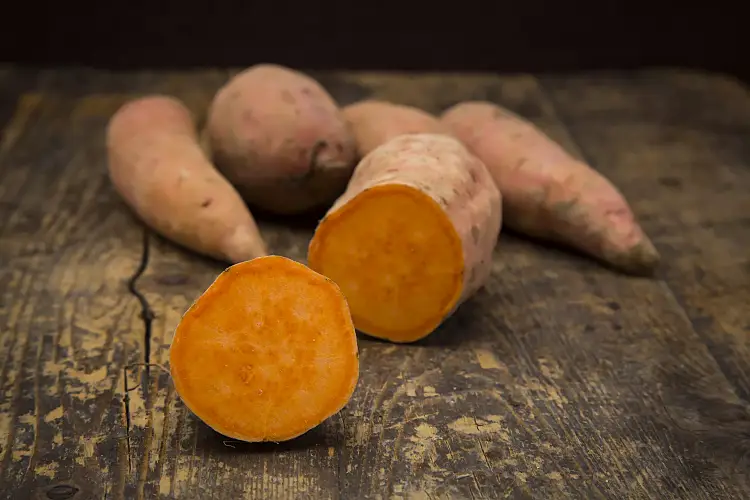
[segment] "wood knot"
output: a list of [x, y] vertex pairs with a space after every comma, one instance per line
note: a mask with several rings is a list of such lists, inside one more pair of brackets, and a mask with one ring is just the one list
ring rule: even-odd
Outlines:
[[73, 498], [79, 491], [77, 487], [67, 484], [58, 484], [48, 489], [46, 493], [47, 498], [54, 500], [65, 500]]

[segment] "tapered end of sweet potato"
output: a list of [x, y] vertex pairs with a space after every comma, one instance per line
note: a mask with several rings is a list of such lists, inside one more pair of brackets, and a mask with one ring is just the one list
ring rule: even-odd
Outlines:
[[656, 270], [660, 262], [660, 255], [650, 240], [645, 235], [638, 243], [626, 252], [618, 253], [614, 253], [610, 255], [605, 255], [604, 258], [609, 264], [627, 273], [642, 276], [648, 276], [653, 274]]
[[436, 201], [418, 189], [407, 185], [394, 183], [381, 185], [364, 190], [325, 218], [318, 227], [309, 247], [308, 260], [312, 268], [336, 281], [346, 295], [356, 328], [369, 335], [399, 343], [416, 341], [430, 334], [454, 308], [460, 298], [463, 287], [464, 259], [461, 239], [447, 215]]
[[359, 367], [355, 332], [345, 297], [333, 282], [301, 264], [280, 256], [268, 256], [234, 265], [225, 270], [185, 314], [176, 330], [170, 350], [170, 369], [176, 390], [188, 408], [205, 423], [223, 435], [248, 442], [289, 440], [306, 432], [340, 410], [349, 401], [357, 383]]
[[252, 224], [249, 223], [242, 226], [238, 226], [224, 242], [222, 247], [226, 256], [226, 260], [233, 263], [237, 263], [269, 255], [268, 248], [253, 220]]

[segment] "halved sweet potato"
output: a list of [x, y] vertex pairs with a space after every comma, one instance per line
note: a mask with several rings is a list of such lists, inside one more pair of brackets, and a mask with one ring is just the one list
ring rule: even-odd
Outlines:
[[205, 423], [223, 435], [243, 441], [284, 441], [303, 434], [343, 408], [353, 394], [358, 378], [359, 367], [356, 336], [346, 300], [336, 284], [302, 264], [280, 256], [267, 256], [233, 265], [225, 270], [184, 315], [176, 331], [170, 350], [170, 369], [176, 390], [188, 408]]

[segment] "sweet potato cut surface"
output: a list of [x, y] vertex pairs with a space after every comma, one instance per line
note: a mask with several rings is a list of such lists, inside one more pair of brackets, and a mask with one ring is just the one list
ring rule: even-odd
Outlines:
[[303, 434], [343, 408], [353, 394], [358, 378], [358, 360], [356, 335], [346, 300], [335, 283], [301, 264], [281, 256], [267, 256], [234, 265], [225, 270], [185, 314], [177, 328], [170, 350], [170, 368], [176, 390], [188, 408], [214, 430], [228, 437], [249, 442], [287, 440]]
[[357, 145], [357, 152], [361, 159], [378, 146], [399, 135], [405, 134], [428, 133], [448, 133], [448, 129], [441, 122], [438, 118], [422, 110], [415, 107], [376, 100], [365, 100], [345, 106], [342, 111], [344, 116], [351, 126]]
[[501, 222], [500, 196], [483, 164], [452, 137], [433, 134], [408, 134], [399, 136], [372, 151], [358, 166], [347, 190], [320, 223], [310, 244], [308, 260], [312, 268], [336, 281], [347, 297], [356, 327], [367, 334], [397, 342], [413, 342], [432, 332], [484, 283], [490, 272], [492, 252], [497, 240]]
[[633, 274], [650, 274], [656, 267], [660, 259], [658, 252], [641, 228], [623, 195], [610, 181], [590, 166], [574, 158], [558, 144], [528, 121], [501, 107], [488, 102], [463, 102], [445, 111], [441, 119], [455, 136], [485, 163], [503, 195], [505, 222], [508, 227], [537, 238], [557, 241], [575, 248], [608, 263], [614, 267]]
[[461, 295], [464, 263], [460, 237], [437, 202], [416, 188], [397, 184], [376, 186], [357, 196], [323, 226], [316, 238], [323, 243], [313, 251], [311, 261], [325, 274], [341, 281], [341, 285], [348, 293], [355, 314], [354, 318], [358, 328], [366, 332], [373, 332], [389, 338], [407, 341], [423, 332], [432, 330], [453, 308]]

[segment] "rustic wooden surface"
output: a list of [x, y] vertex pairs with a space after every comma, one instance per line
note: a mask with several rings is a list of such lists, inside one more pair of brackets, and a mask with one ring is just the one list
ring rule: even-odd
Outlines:
[[[750, 410], [750, 90], [723, 76], [667, 71], [620, 75], [533, 76], [334, 74], [316, 75], [343, 104], [371, 95], [438, 111], [462, 99], [492, 99], [533, 120], [575, 154], [591, 162], [620, 186], [665, 258], [657, 279], [637, 279], [616, 274], [588, 259], [504, 233], [497, 248], [491, 283], [437, 332], [419, 344], [401, 346], [360, 338], [362, 376], [352, 402], [338, 415], [296, 440], [283, 444], [249, 445], [228, 441], [203, 425], [182, 406], [164, 372], [128, 366], [137, 362], [165, 363], [171, 334], [183, 311], [222, 269], [222, 264], [191, 255], [145, 230], [113, 192], [105, 172], [103, 130], [109, 116], [126, 99], [147, 92], [168, 92], [184, 99], [199, 116], [229, 72], [111, 74], [90, 70], [0, 71], [0, 449], [0, 498], [163, 498], [198, 499], [283, 498], [540, 498], [648, 498], [729, 499], [750, 498]], [[272, 251], [304, 261], [312, 224], [261, 219]]]

